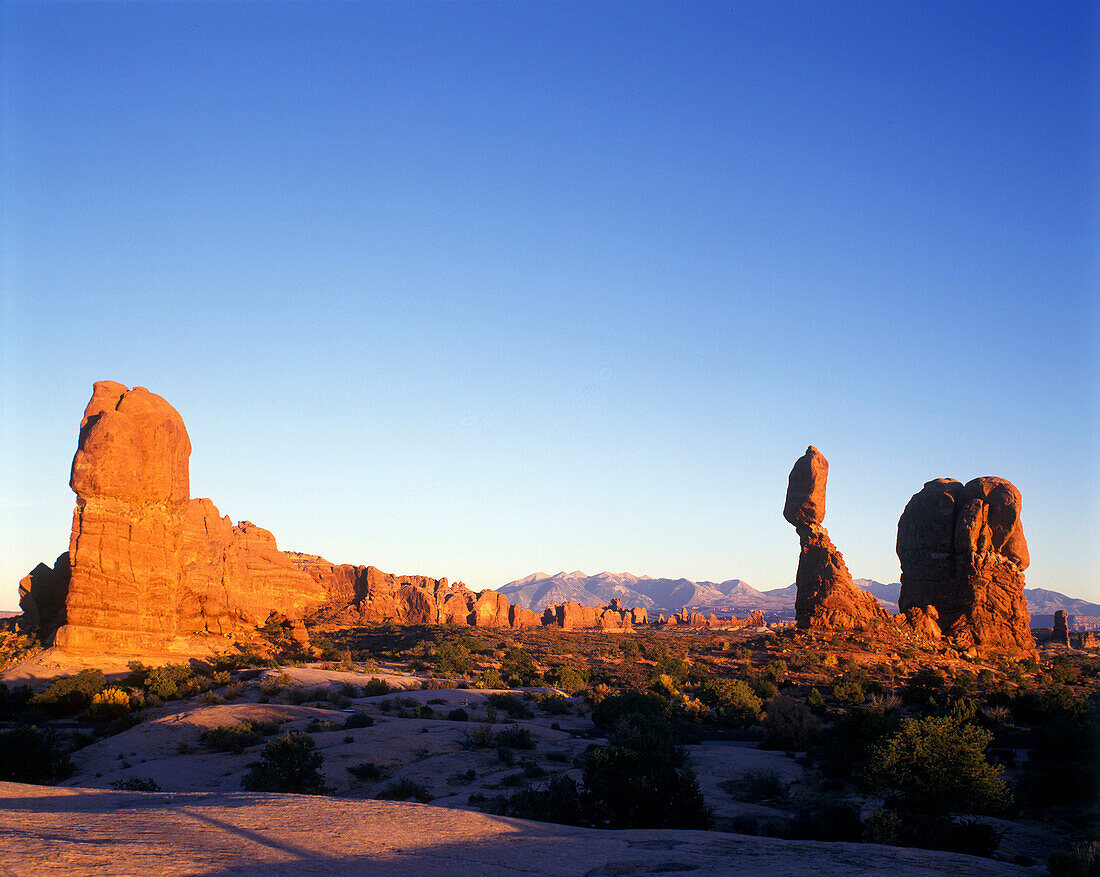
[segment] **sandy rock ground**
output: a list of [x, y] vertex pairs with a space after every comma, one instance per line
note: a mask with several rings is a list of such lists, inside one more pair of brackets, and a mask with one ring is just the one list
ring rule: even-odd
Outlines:
[[743, 875], [747, 877], [804, 874], [826, 877], [860, 875], [980, 877], [1029, 873], [1025, 869], [973, 857], [870, 845], [785, 841], [712, 832], [654, 830], [602, 831], [543, 824], [418, 804], [289, 795], [232, 793], [142, 793], [0, 784], [0, 872], [7, 877], [39, 875], [271, 875], [323, 874], [434, 877], [461, 875], [583, 875], [589, 877], [656, 874]]

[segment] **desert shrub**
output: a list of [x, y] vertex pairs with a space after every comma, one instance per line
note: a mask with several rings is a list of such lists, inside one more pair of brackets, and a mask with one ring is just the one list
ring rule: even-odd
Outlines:
[[713, 709], [716, 716], [720, 721], [737, 727], [742, 727], [754, 724], [759, 720], [762, 704], [760, 698], [743, 680], [713, 679], [703, 680], [697, 691], [698, 699]]
[[422, 719], [430, 719], [434, 718], [434, 712], [431, 706], [424, 704], [418, 707], [415, 711], [415, 717]]
[[786, 792], [786, 787], [777, 771], [773, 770], [748, 771], [729, 788], [730, 792], [737, 800], [755, 803], [766, 800], [782, 797]]
[[572, 696], [587, 689], [589, 685], [589, 671], [585, 668], [566, 664], [552, 667], [546, 674], [546, 680], [547, 684], [563, 691]]
[[820, 716], [824, 714], [826, 710], [826, 705], [823, 697], [820, 691], [816, 687], [811, 689], [806, 699], [806, 704], [815, 715]]
[[804, 749], [813, 734], [822, 729], [822, 723], [813, 713], [807, 705], [793, 698], [778, 695], [767, 702], [765, 716], [763, 722], [765, 733], [764, 748], [799, 750]]
[[1082, 843], [1076, 843], [1066, 849], [1054, 851], [1050, 855], [1048, 861], [1049, 870], [1052, 877], [1100, 877], [1100, 841], [1090, 841]]
[[469, 716], [466, 710], [460, 707], [448, 712], [447, 719], [451, 721], [460, 721], [464, 722], [469, 720]]
[[991, 856], [999, 844], [1003, 833], [992, 826], [973, 819], [955, 820], [945, 814], [921, 814], [907, 813], [903, 815], [893, 810], [883, 810], [870, 815], [864, 822], [862, 839], [867, 842], [898, 846], [906, 846], [949, 851], [987, 857]]
[[711, 813], [705, 804], [693, 772], [656, 755], [618, 746], [597, 747], [590, 753], [584, 765], [581, 809], [586, 823], [599, 828], [709, 828], [712, 818]]
[[1100, 803], [1100, 710], [1095, 709], [1090, 715], [1079, 720], [1064, 714], [1035, 730], [1035, 745], [1026, 764], [1021, 786], [1026, 799], [1035, 806], [1044, 807], [1055, 804], [1079, 807], [1086, 807]]
[[486, 689], [501, 689], [506, 687], [500, 671], [496, 667], [492, 667], [485, 670], [478, 679], [475, 687]]
[[334, 731], [342, 727], [336, 722], [315, 717], [307, 724], [306, 733], [316, 733]]
[[426, 803], [432, 800], [432, 796], [426, 787], [407, 778], [403, 778], [388, 785], [376, 794], [375, 798], [381, 800], [388, 800], [405, 801], [412, 798], [421, 803]]
[[1052, 684], [1039, 689], [1021, 689], [1012, 700], [1012, 708], [1017, 720], [1030, 724], [1040, 725], [1065, 719], [1074, 720], [1083, 716], [1088, 711], [1088, 702], [1078, 696], [1069, 688], [1063, 685]]
[[67, 747], [52, 728], [40, 729], [34, 726], [20, 725], [0, 732], [0, 780], [37, 784], [46, 784], [61, 781], [72, 773], [73, 767], [69, 759]]
[[381, 779], [383, 775], [382, 769], [375, 762], [365, 762], [347, 767], [348, 772], [358, 779], [365, 781], [376, 781]]
[[533, 717], [533, 713], [519, 697], [514, 694], [499, 693], [488, 696], [488, 704], [498, 710], [502, 710], [510, 717], [514, 719], [527, 719]]
[[464, 748], [471, 749], [478, 749], [489, 748], [495, 745], [492, 725], [488, 724], [480, 724], [475, 726], [469, 731], [465, 733], [460, 741]]
[[281, 737], [266, 743], [260, 761], [251, 763], [241, 783], [243, 789], [254, 791], [289, 792], [308, 794], [321, 794], [324, 790], [324, 778], [320, 771], [323, 764], [323, 755], [314, 751], [315, 743], [311, 737], [301, 732], [288, 732]]
[[557, 774], [550, 777], [546, 783], [540, 786], [527, 786], [508, 798], [500, 809], [501, 814], [514, 817], [570, 825], [585, 825], [582, 813], [580, 793], [577, 783], [564, 774]]
[[369, 697], [380, 696], [389, 694], [392, 690], [390, 685], [382, 679], [375, 677], [371, 677], [362, 687], [363, 697]]
[[782, 683], [787, 678], [789, 670], [787, 662], [781, 659], [777, 659], [769, 662], [764, 669], [764, 675], [777, 684]]
[[656, 719], [665, 720], [670, 716], [670, 706], [667, 700], [657, 695], [631, 692], [625, 694], [608, 696], [597, 705], [592, 714], [592, 720], [597, 728], [612, 728], [625, 717], [636, 715], [652, 720]]
[[845, 674], [833, 685], [833, 697], [837, 702], [850, 705], [862, 704], [865, 699], [865, 693], [859, 678]]
[[506, 746], [499, 746], [497, 749], [497, 755], [500, 762], [508, 767], [512, 767], [515, 763], [515, 755], [512, 749], [511, 749]]
[[763, 674], [749, 673], [746, 677], [745, 681], [751, 689], [754, 694], [763, 701], [774, 696], [778, 693], [778, 688], [773, 679], [768, 676]]
[[251, 746], [256, 745], [262, 741], [262, 736], [253, 726], [251, 722], [247, 720], [236, 724], [220, 726], [202, 731], [199, 738], [201, 743], [211, 749], [238, 754]]
[[1002, 769], [986, 761], [985, 751], [992, 738], [990, 733], [973, 725], [962, 724], [948, 717], [927, 717], [923, 719], [904, 719], [895, 733], [870, 750], [862, 776], [871, 788], [884, 795], [893, 808], [928, 814], [1001, 812], [1011, 804], [1012, 796], [1001, 775]]
[[517, 727], [508, 727], [494, 734], [494, 741], [497, 746], [528, 750], [535, 748], [535, 741], [529, 729]]
[[199, 737], [201, 743], [211, 749], [239, 754], [249, 747], [260, 743], [264, 737], [277, 733], [281, 724], [275, 721], [247, 720], [232, 725], [225, 725], [204, 730]]
[[827, 775], [836, 778], [851, 779], [865, 762], [871, 749], [883, 739], [896, 731], [901, 720], [896, 710], [888, 709], [881, 705], [856, 706], [811, 740], [811, 749], [814, 759], [819, 762]]
[[522, 649], [518, 648], [510, 648], [506, 652], [502, 661], [500, 671], [501, 676], [512, 686], [526, 686], [539, 684], [542, 678], [531, 655]]
[[120, 717], [130, 711], [130, 698], [127, 692], [115, 687], [109, 687], [95, 694], [88, 709], [89, 717], [96, 721], [109, 721]]
[[120, 791], [160, 792], [161, 788], [157, 782], [150, 778], [131, 777], [126, 779], [111, 781], [110, 786], [113, 790]]
[[474, 668], [470, 652], [464, 645], [453, 643], [442, 643], [433, 647], [437, 672], [445, 674], [467, 674], [472, 673]]
[[143, 685], [148, 695], [163, 700], [173, 699], [180, 695], [180, 687], [194, 675], [190, 667], [185, 665], [166, 665], [148, 670]]
[[373, 725], [375, 720], [370, 714], [360, 711], [349, 714], [343, 725], [344, 729], [351, 729], [369, 727]]
[[800, 809], [788, 825], [788, 835], [793, 839], [836, 842], [857, 841], [862, 839], [864, 831], [858, 808], [843, 802], [832, 802], [821, 806]]
[[29, 705], [42, 707], [52, 715], [72, 715], [86, 710], [90, 705], [94, 696], [106, 687], [106, 680], [101, 670], [95, 669], [85, 669], [74, 675], [56, 679], [43, 691], [30, 698]]
[[929, 705], [944, 690], [946, 683], [946, 676], [941, 670], [929, 668], [922, 668], [915, 672], [910, 678], [904, 691], [903, 695], [906, 702], [922, 705]]
[[567, 715], [572, 713], [572, 709], [566, 698], [555, 694], [546, 694], [538, 699], [538, 705], [541, 710], [551, 715]]

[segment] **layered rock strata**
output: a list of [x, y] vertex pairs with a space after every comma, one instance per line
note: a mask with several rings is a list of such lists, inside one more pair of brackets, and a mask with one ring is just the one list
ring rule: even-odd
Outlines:
[[829, 463], [816, 447], [811, 445], [791, 469], [783, 513], [785, 519], [795, 527], [800, 541], [800, 553], [796, 577], [796, 625], [801, 628], [830, 628], [851, 629], [862, 628], [874, 620], [886, 620], [890, 617], [873, 596], [855, 586], [841, 554], [832, 542], [823, 524]]
[[36, 616], [38, 629], [59, 649], [72, 654], [191, 654], [208, 652], [211, 644], [200, 640], [211, 635], [230, 637], [263, 624], [274, 610], [298, 619], [324, 602], [324, 591], [280, 552], [271, 533], [246, 521], [235, 526], [207, 499], [190, 499], [189, 470], [190, 440], [180, 415], [166, 400], [144, 388], [97, 381], [82, 420], [69, 483], [77, 497], [68, 552], [46, 576], [43, 565], [32, 572], [20, 602], [26, 616]]
[[1035, 653], [1025, 595], [1023, 573], [1030, 561], [1020, 519], [1021, 495], [1014, 485], [998, 477], [982, 477], [963, 484], [951, 478], [931, 480], [911, 498], [899, 520], [896, 549], [902, 566], [899, 607], [904, 613], [935, 608], [939, 629], [961, 649], [1022, 655]]

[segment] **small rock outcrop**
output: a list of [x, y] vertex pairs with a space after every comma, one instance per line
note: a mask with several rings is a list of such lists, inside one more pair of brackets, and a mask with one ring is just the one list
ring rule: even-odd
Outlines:
[[1053, 630], [1051, 642], [1055, 644], [1060, 644], [1071, 648], [1068, 620], [1068, 614], [1066, 610], [1057, 610], [1054, 615], [1053, 626]]
[[1036, 651], [1024, 591], [1024, 572], [1030, 561], [1020, 520], [1021, 496], [1013, 484], [998, 477], [982, 477], [963, 484], [953, 478], [930, 481], [910, 499], [899, 521], [896, 547], [902, 570], [899, 607], [906, 615], [915, 608], [929, 612], [929, 607], [936, 608], [939, 629], [960, 649], [1028, 656]]
[[800, 554], [796, 577], [796, 625], [801, 628], [829, 628], [852, 629], [861, 628], [875, 619], [888, 620], [888, 615], [872, 595], [856, 587], [840, 553], [832, 542], [823, 524], [829, 463], [816, 447], [811, 445], [791, 470], [783, 513], [785, 519], [795, 527], [800, 541]]

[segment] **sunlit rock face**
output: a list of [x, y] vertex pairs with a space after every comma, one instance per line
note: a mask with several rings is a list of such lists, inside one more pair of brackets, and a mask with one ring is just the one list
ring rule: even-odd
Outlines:
[[50, 582], [54, 590], [63, 590], [63, 611], [53, 614], [58, 626], [52, 644], [66, 652], [128, 655], [205, 653], [213, 646], [210, 635], [229, 637], [262, 624], [274, 610], [296, 619], [322, 604], [325, 591], [280, 552], [271, 533], [246, 521], [235, 526], [207, 499], [189, 498], [190, 441], [181, 416], [165, 399], [141, 387], [130, 389], [115, 382], [97, 381], [82, 420], [69, 482], [77, 497], [69, 548], [67, 583]]
[[966, 483], [942, 478], [927, 482], [909, 501], [899, 521], [896, 547], [902, 570], [899, 609], [907, 613], [916, 608], [935, 607], [939, 628], [961, 648], [1021, 655], [1036, 651], [1025, 597], [1023, 573], [1030, 561], [1020, 519], [1021, 495], [1015, 486], [1003, 478], [981, 477]]
[[873, 596], [855, 586], [841, 554], [832, 542], [822, 524], [825, 514], [825, 499], [829, 465], [827, 460], [816, 447], [810, 446], [802, 457], [798, 459], [791, 470], [783, 513], [785, 519], [795, 527], [800, 541], [800, 553], [796, 577], [796, 624], [802, 628], [828, 628], [851, 629], [862, 628], [875, 619], [887, 620], [889, 616]]

